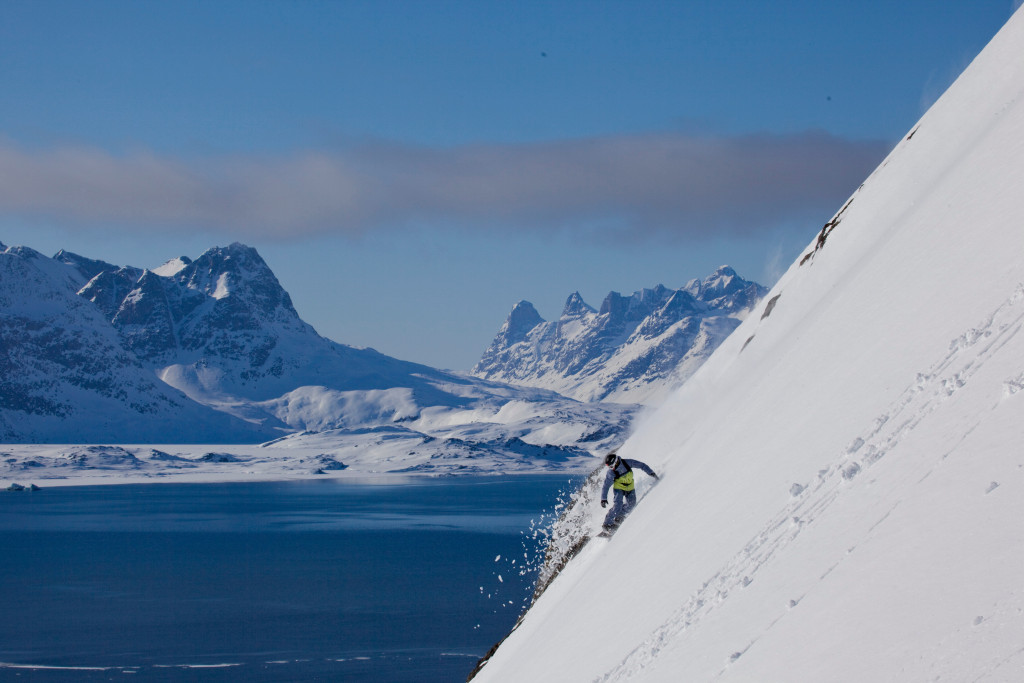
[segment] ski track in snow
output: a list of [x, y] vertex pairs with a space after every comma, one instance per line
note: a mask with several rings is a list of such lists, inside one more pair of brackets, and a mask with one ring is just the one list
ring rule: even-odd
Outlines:
[[[615, 667], [594, 681], [603, 683], [641, 679], [646, 668], [653, 663], [664, 648], [726, 601], [731, 590], [744, 588], [752, 582], [754, 576], [832, 505], [853, 480], [893, 449], [920, 423], [963, 387], [985, 363], [1024, 328], [1024, 287], [1023, 283], [978, 326], [970, 328], [950, 343], [948, 353], [916, 378], [887, 409], [826, 468], [819, 471], [813, 484], [793, 486], [793, 502], [784, 508], [738, 553]], [[1003, 382], [1005, 397], [1024, 389], [1024, 372]], [[757, 643], [757, 637], [741, 650], [733, 653], [715, 678], [720, 678], [732, 664]], [[898, 506], [898, 502], [883, 513], [868, 530], [869, 534], [887, 519]], [[973, 430], [973, 425], [950, 450], [940, 455], [937, 462], [944, 461]], [[766, 634], [787, 614], [789, 610], [781, 612], [765, 629]], [[822, 581], [841, 564], [841, 559], [818, 578]], [[789, 602], [789, 609], [797, 608], [803, 595]], [[979, 681], [996, 672], [992, 669], [979, 674]], [[1015, 659], [1024, 653], [1023, 649], [1009, 658]], [[847, 551], [847, 557], [857, 548], [856, 544]], [[921, 477], [921, 482], [930, 475], [934, 468]]]

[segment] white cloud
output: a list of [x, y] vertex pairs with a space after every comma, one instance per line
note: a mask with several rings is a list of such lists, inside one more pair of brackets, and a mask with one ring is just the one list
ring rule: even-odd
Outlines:
[[338, 153], [306, 152], [280, 158], [234, 156], [185, 161], [144, 152], [116, 155], [97, 148], [59, 148], [37, 151], [0, 143], [0, 212], [23, 217], [42, 216], [71, 224], [176, 225], [253, 237], [266, 237], [335, 232], [351, 234], [406, 225], [438, 223], [476, 229], [553, 229], [595, 224], [615, 230], [669, 231], [693, 237], [722, 230], [741, 235], [807, 212], [831, 210], [854, 190], [887, 150], [886, 143], [844, 140], [824, 133], [811, 132], [797, 135], [760, 135], [720, 138], [666, 134], [610, 137], [518, 145], [482, 145], [436, 148], [391, 144], [367, 145]]

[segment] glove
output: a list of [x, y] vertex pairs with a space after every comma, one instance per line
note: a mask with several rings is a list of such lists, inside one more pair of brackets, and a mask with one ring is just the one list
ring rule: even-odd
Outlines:
[[608, 504], [608, 501], [606, 500], [601, 500], [600, 503], [602, 508], [606, 508]]

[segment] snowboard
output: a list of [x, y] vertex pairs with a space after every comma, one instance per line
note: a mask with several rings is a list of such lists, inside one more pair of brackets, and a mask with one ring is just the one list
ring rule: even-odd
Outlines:
[[[625, 520], [625, 516], [615, 525], [608, 529], [604, 529], [599, 533], [594, 536], [594, 538], [599, 538], [610, 539]], [[647, 490], [644, 494], [645, 498], [648, 492], [661, 481], [661, 476], [653, 480], [648, 486]], [[642, 498], [636, 502], [638, 506]]]

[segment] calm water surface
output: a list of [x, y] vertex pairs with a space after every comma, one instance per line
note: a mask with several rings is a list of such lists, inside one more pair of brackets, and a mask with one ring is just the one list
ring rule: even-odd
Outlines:
[[530, 592], [534, 572], [522, 573], [525, 557], [539, 552], [531, 530], [579, 480], [560, 475], [403, 480], [398, 484], [334, 481], [94, 486], [0, 494], [0, 680], [404, 681], [461, 681], [483, 654], [512, 626]]

